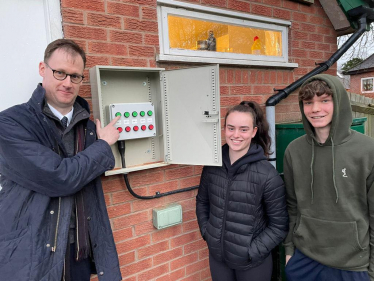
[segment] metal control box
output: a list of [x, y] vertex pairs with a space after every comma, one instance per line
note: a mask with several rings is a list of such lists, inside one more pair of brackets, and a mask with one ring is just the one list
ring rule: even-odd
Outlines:
[[182, 223], [182, 206], [178, 204], [174, 204], [164, 208], [159, 208], [153, 209], [153, 223], [154, 227], [158, 229], [162, 229], [175, 225]]
[[[95, 119], [100, 119], [102, 126], [106, 126], [117, 113], [122, 114], [121, 120], [116, 126], [122, 128], [121, 137], [126, 143], [125, 159], [126, 167], [122, 167], [121, 157], [116, 144], [111, 146], [112, 151], [115, 158], [115, 166], [113, 170], [105, 172], [106, 176], [165, 166], [171, 164], [200, 165], [220, 166], [222, 164], [221, 157], [221, 137], [219, 79], [219, 69], [217, 64], [207, 66], [175, 70], [166, 70], [162, 68], [145, 68], [110, 66], [95, 66], [90, 69], [90, 79], [92, 95], [93, 114]], [[146, 114], [149, 110], [153, 112], [152, 117], [142, 118], [138, 117], [142, 111]], [[147, 127], [142, 128], [143, 123], [146, 127], [151, 125], [152, 131]], [[129, 131], [129, 135], [125, 132], [127, 125]], [[129, 117], [123, 117], [126, 112]], [[132, 116], [134, 111], [136, 116]]]
[[110, 120], [114, 119], [115, 117], [120, 116], [120, 118], [115, 125], [118, 130], [120, 134], [119, 140], [137, 139], [139, 138], [154, 137], [156, 134], [156, 125], [154, 111], [154, 107], [152, 103], [148, 102], [149, 103], [130, 103], [112, 104], [109, 106], [110, 112]]

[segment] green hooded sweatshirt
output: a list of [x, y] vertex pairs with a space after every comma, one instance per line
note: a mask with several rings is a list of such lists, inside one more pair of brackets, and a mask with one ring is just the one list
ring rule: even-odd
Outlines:
[[290, 221], [289, 233], [284, 243], [286, 255], [293, 255], [295, 247], [308, 257], [324, 265], [338, 269], [354, 271], [369, 271], [370, 279], [374, 281], [374, 139], [352, 130], [352, 113], [348, 95], [340, 81], [335, 77], [321, 73], [309, 79], [305, 83], [317, 79], [326, 81], [333, 93], [333, 99], [334, 109], [329, 136], [325, 143], [321, 144], [317, 141], [313, 128], [305, 116], [302, 102], [299, 103], [306, 135], [302, 136], [290, 143], [286, 150], [284, 160], [284, 174], [287, 193], [287, 202]]

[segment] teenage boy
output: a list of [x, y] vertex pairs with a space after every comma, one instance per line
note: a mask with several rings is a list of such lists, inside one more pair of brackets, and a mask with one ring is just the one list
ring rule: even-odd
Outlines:
[[333, 76], [322, 74], [308, 79], [302, 86], [299, 93], [299, 102], [304, 128], [307, 134], [291, 142], [285, 152], [284, 163], [284, 172], [287, 195], [287, 202], [290, 219], [289, 233], [285, 241], [286, 261], [286, 275], [288, 281], [323, 281], [374, 280], [374, 139], [351, 130], [352, 118], [351, 107], [347, 93], [339, 80]]

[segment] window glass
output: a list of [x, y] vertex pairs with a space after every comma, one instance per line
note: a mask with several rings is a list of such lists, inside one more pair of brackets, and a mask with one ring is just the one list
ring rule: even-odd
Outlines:
[[166, 0], [157, 0], [158, 6], [158, 13], [160, 53], [156, 55], [156, 60], [160, 62], [165, 61], [199, 63], [227, 64], [253, 66], [285, 67], [290, 68], [298, 67], [297, 63], [288, 61], [288, 35], [291, 22], [279, 19], [259, 16], [248, 13], [239, 12], [204, 6], [182, 2]]
[[373, 91], [373, 78], [368, 78], [366, 79], [362, 79], [362, 91]]
[[268, 30], [257, 28], [233, 25], [211, 21], [202, 20], [168, 14], [168, 18], [169, 38], [170, 48], [173, 49], [199, 50], [210, 51], [225, 53], [231, 53], [257, 55], [274, 56], [282, 57], [282, 33], [279, 31]]

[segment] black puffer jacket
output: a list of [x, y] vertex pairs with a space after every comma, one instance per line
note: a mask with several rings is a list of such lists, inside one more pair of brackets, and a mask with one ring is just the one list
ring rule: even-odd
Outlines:
[[230, 268], [244, 270], [259, 265], [268, 256], [272, 249], [284, 239], [288, 230], [288, 215], [286, 209], [286, 202], [284, 184], [278, 173], [266, 159], [262, 148], [256, 144], [252, 144], [246, 155], [239, 159], [231, 166], [230, 162], [227, 144], [223, 146], [223, 167], [204, 167], [196, 201], [196, 212], [201, 233], [208, 246], [210, 252], [216, 260], [225, 262]]

